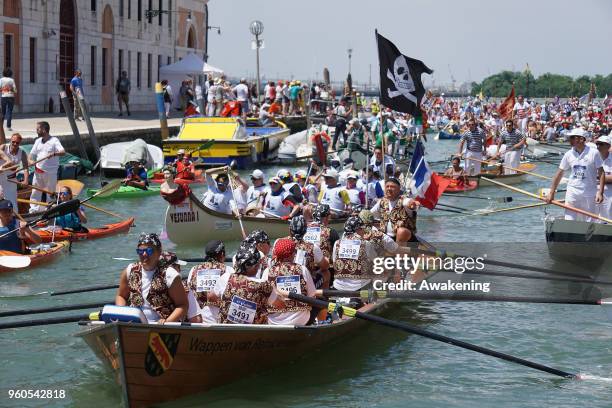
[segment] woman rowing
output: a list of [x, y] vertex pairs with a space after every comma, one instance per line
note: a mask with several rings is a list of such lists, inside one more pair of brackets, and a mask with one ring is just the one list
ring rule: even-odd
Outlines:
[[0, 250], [23, 254], [28, 252], [24, 241], [32, 242], [37, 244], [41, 242], [41, 238], [29, 227], [25, 221], [18, 221], [15, 216], [13, 204], [10, 200], [4, 199], [0, 199], [0, 235], [8, 234], [0, 239]]
[[188, 311], [188, 300], [179, 273], [173, 266], [173, 261], [162, 256], [162, 247], [159, 238], [155, 233], [140, 235], [136, 251], [139, 258], [138, 262], [130, 264], [121, 274], [119, 288], [114, 302], [120, 306], [128, 306], [141, 308], [148, 321], [162, 324], [166, 322], [181, 322]]
[[454, 156], [451, 161], [452, 167], [451, 167], [445, 171], [444, 176], [451, 179], [451, 185], [455, 185], [460, 186], [464, 185], [468, 183], [467, 175], [464, 170], [464, 169], [460, 164], [460, 157]]
[[209, 298], [208, 294], [212, 291], [220, 277], [234, 272], [233, 268], [224, 264], [226, 252], [224, 243], [218, 240], [214, 240], [206, 243], [204, 263], [194, 266], [191, 270], [187, 279], [189, 307], [188, 316], [190, 322], [205, 323], [217, 323], [220, 303], [218, 299], [213, 301]]
[[[54, 219], [55, 225], [60, 227], [65, 230], [73, 232], [89, 232], [82, 224], [87, 223], [87, 218], [81, 205], [76, 211], [63, 215], [59, 216]], [[73, 199], [73, 194], [71, 188], [64, 185], [59, 193], [59, 201], [60, 203], [69, 201]]]

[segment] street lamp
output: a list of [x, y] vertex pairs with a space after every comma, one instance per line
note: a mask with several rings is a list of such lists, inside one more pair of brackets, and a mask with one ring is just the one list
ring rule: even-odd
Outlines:
[[351, 73], [351, 59], [353, 50], [352, 48], [348, 48], [347, 50], [349, 62], [349, 67], [348, 71], [350, 75]]
[[256, 58], [257, 84], [257, 101], [260, 102], [260, 91], [261, 87], [260, 78], [260, 69], [259, 54], [259, 50], [263, 44], [263, 40], [260, 40], [259, 37], [263, 32], [264, 27], [261, 21], [256, 20], [250, 23], [250, 31], [255, 37]]

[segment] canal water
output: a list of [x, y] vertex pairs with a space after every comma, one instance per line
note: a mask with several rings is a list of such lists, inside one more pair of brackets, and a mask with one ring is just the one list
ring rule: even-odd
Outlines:
[[[168, 404], [174, 407], [202, 406], [217, 407], [247, 406], [252, 407], [464, 407], [485, 406], [510, 407], [574, 406], [608, 407], [612, 404], [612, 314], [603, 306], [514, 303], [429, 301], [400, 303], [387, 316], [426, 329], [567, 371], [585, 374], [588, 378], [580, 381], [564, 379], [424, 338], [376, 326], [368, 326], [360, 333], [271, 371], [254, 376], [204, 394]], [[80, 330], [76, 323], [0, 331], [0, 407], [42, 406], [80, 406], [117, 407], [121, 401], [120, 389], [82, 340], [72, 335]], [[74, 243], [71, 252], [51, 264], [21, 273], [6, 273], [0, 276], [0, 311], [114, 300], [114, 290], [51, 297], [44, 293], [93, 285], [117, 283], [120, 272], [128, 262], [112, 258], [135, 258], [135, 243], [139, 232], [162, 232], [166, 204], [159, 196], [142, 198], [97, 200], [95, 204], [123, 215], [136, 217], [136, 225], [128, 234], [96, 241]], [[543, 206], [485, 216], [422, 210], [419, 219], [419, 234], [432, 243], [478, 254], [486, 253], [488, 258], [534, 266], [582, 270], [580, 266], [559, 265], [549, 259], [544, 239]], [[465, 275], [460, 278], [491, 282], [491, 294], [520, 296], [585, 297], [585, 289], [563, 282]], [[443, 197], [447, 204], [469, 209], [500, 208], [530, 203], [534, 200], [497, 187], [484, 187], [477, 190], [477, 195], [494, 197], [513, 196], [511, 204], [495, 204], [490, 200]], [[65, 390], [65, 398], [50, 400], [9, 399], [9, 390]], [[443, 160], [456, 150], [456, 141], [430, 141], [426, 145], [429, 161]], [[520, 187], [533, 192], [547, 185], [547, 181], [528, 176]], [[202, 248], [176, 248], [166, 241], [166, 248], [175, 250], [183, 257], [202, 256]], [[108, 216], [88, 209], [89, 226], [112, 221]], [[540, 163], [536, 171], [547, 176], [554, 173], [555, 165]], [[92, 177], [84, 180], [89, 187], [99, 186], [100, 178]], [[491, 270], [531, 274], [525, 271], [491, 268]], [[279, 166], [262, 169], [269, 177]], [[456, 277], [438, 274], [435, 278], [442, 281]], [[234, 251], [238, 242], [228, 243], [230, 253]], [[43, 317], [35, 315], [14, 319], [21, 320]], [[559, 210], [548, 208], [548, 214], [560, 214]]]

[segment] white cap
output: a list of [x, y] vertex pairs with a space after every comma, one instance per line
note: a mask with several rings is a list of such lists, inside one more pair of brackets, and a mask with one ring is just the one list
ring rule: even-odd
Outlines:
[[307, 172], [304, 170], [298, 170], [295, 174], [296, 177], [299, 178], [303, 178], [305, 179], [307, 175]]
[[253, 178], [258, 179], [262, 179], [264, 177], [264, 173], [261, 170], [257, 169], [253, 171], [250, 176]]
[[346, 179], [358, 179], [359, 177], [357, 172], [355, 171], [351, 171], [347, 173]]
[[582, 137], [586, 139], [586, 137], [584, 129], [579, 127], [575, 127], [567, 133], [567, 136], [571, 137], [572, 136], [577, 136]]
[[338, 178], [338, 173], [335, 169], [331, 168], [327, 170], [326, 170], [324, 174], [323, 175], [324, 177], [328, 177], [333, 178], [337, 180]]
[[594, 142], [597, 143], [605, 143], [611, 145], [612, 145], [610, 138], [610, 136], [601, 136]]

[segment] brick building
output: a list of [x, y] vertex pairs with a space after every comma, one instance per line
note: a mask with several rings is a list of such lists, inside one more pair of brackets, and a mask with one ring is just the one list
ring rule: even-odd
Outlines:
[[[60, 112], [58, 90], [66, 89], [76, 67], [82, 70], [85, 96], [93, 112], [112, 111], [117, 105], [114, 89], [115, 82], [122, 70], [126, 70], [132, 85], [130, 100], [133, 110], [151, 109], [154, 105], [153, 95], [155, 82], [159, 80], [159, 67], [175, 62], [190, 51], [204, 57], [206, 50], [208, 0], [0, 0], [0, 67], [12, 67], [18, 90], [15, 108], [15, 112]], [[171, 11], [154, 16], [147, 15], [146, 10], [158, 10]]]

